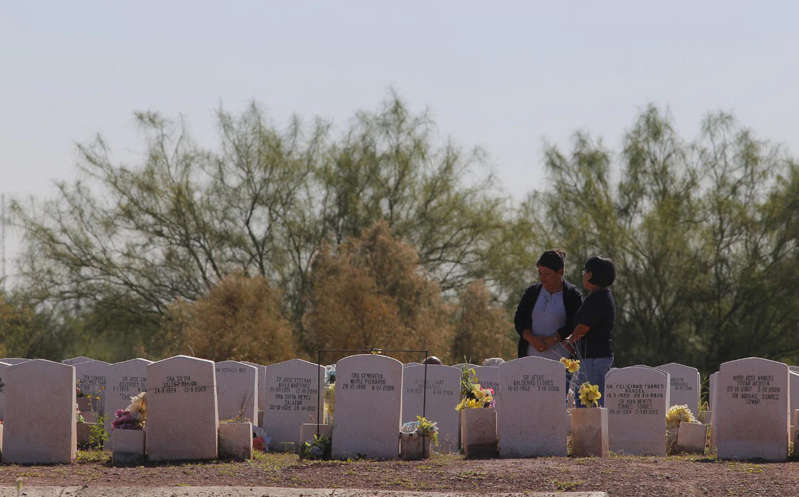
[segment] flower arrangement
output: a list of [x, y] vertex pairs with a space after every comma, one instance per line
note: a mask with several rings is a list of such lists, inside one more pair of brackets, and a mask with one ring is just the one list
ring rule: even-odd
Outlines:
[[146, 392], [142, 392], [131, 398], [131, 404], [127, 406], [124, 410], [120, 409], [116, 411], [114, 420], [112, 423], [113, 428], [118, 429], [123, 429], [142, 430], [146, 422], [147, 408]]
[[300, 457], [304, 459], [330, 459], [331, 449], [331, 439], [324, 435], [316, 435], [315, 433], [313, 441], [309, 442], [306, 441], [300, 448]]
[[568, 372], [573, 374], [577, 372], [580, 368], [580, 361], [575, 359], [570, 359], [563, 357], [559, 360], [564, 366]]
[[423, 437], [429, 437], [435, 445], [438, 445], [438, 437], [439, 429], [436, 422], [429, 420], [425, 417], [417, 415], [417, 421], [408, 422], [403, 424], [400, 431], [406, 434], [416, 434]]
[[494, 390], [491, 388], [483, 388], [479, 383], [474, 368], [463, 370], [461, 382], [461, 394], [462, 398], [455, 409], [459, 411], [465, 408], [489, 408], [494, 407]]
[[598, 407], [598, 402], [602, 395], [599, 390], [599, 386], [586, 382], [584, 382], [579, 389], [579, 398], [581, 402], [584, 406]]
[[697, 421], [689, 407], [683, 404], [684, 405], [675, 405], [670, 407], [666, 414], [666, 424], [668, 429], [678, 429], [681, 422], [697, 423]]

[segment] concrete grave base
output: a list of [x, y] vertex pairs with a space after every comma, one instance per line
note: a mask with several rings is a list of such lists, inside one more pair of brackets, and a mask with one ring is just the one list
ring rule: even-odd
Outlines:
[[591, 408], [575, 408], [571, 410], [572, 455], [579, 457], [608, 457], [609, 453], [608, 424], [608, 413], [606, 408], [595, 407]]
[[223, 423], [219, 425], [219, 457], [243, 460], [251, 459], [253, 456], [252, 431], [252, 423], [246, 422], [244, 423]]
[[423, 437], [414, 433], [415, 434], [410, 434], [402, 433], [400, 441], [400, 458], [404, 460], [416, 460], [429, 458], [431, 453], [432, 437]]
[[498, 451], [497, 428], [497, 414], [495, 408], [469, 408], [461, 410], [461, 436], [462, 446], [465, 456], [469, 458], [496, 457]]
[[677, 451], [704, 454], [709, 426], [701, 423], [690, 423], [684, 422], [680, 424], [677, 439]]
[[128, 465], [139, 464], [144, 461], [145, 451], [145, 432], [141, 430], [114, 429], [111, 434], [112, 462], [115, 465]]

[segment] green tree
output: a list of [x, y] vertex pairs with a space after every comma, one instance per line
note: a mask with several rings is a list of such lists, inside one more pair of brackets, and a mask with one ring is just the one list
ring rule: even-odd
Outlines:
[[478, 280], [470, 284], [460, 292], [455, 317], [455, 331], [453, 343], [453, 350], [451, 355], [454, 361], [461, 361], [479, 364], [483, 359], [491, 357], [513, 358], [516, 353], [516, 342], [518, 336], [513, 329], [513, 325], [506, 311], [493, 297], [483, 282]]

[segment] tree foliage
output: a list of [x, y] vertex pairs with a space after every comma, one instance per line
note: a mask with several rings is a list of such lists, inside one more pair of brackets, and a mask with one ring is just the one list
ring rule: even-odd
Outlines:
[[[392, 237], [387, 223], [379, 222], [359, 237], [347, 239], [336, 249], [326, 246], [314, 261], [308, 309], [305, 319], [309, 342], [313, 350], [368, 350], [372, 349], [428, 351], [443, 358], [448, 358], [452, 334], [448, 307], [442, 298], [438, 284], [426, 276], [414, 248]], [[420, 360], [419, 353], [395, 355], [405, 361]], [[339, 354], [329, 360], [348, 354]]]
[[454, 361], [478, 364], [485, 358], [494, 357], [502, 357], [509, 360], [515, 356], [517, 335], [513, 329], [513, 325], [505, 309], [495, 301], [491, 293], [482, 281], [476, 280], [470, 284], [460, 292], [457, 309], [455, 313], [455, 331], [451, 356]]

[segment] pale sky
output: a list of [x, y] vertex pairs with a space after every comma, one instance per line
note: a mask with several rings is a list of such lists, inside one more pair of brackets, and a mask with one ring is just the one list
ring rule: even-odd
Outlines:
[[[641, 108], [651, 102], [669, 109], [683, 137], [694, 137], [700, 120], [708, 111], [728, 110], [759, 136], [784, 145], [792, 154], [799, 151], [796, 123], [799, 106], [799, 4], [792, 2], [674, 1], [665, 2], [619, 1], [508, 2], [416, 1], [213, 2], [165, 1], [125, 2], [2, 2], [0, 15], [0, 194], [45, 198], [53, 195], [53, 181], [75, 178], [75, 142], [89, 141], [99, 131], [126, 162], [144, 148], [131, 117], [134, 110], [156, 110], [168, 116], [184, 115], [197, 142], [214, 143], [214, 111], [219, 105], [238, 113], [251, 99], [261, 104], [275, 123], [284, 124], [293, 112], [307, 119], [320, 115], [343, 128], [357, 109], [376, 109], [392, 87], [416, 110], [429, 109], [443, 140], [450, 137], [461, 146], [482, 146], [504, 189], [516, 199], [545, 186], [542, 164], [542, 140], [566, 145], [574, 131], [585, 128], [615, 150]], [[17, 234], [8, 232], [7, 257], [14, 259]]]

